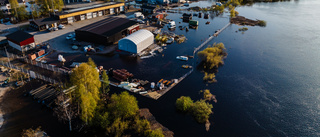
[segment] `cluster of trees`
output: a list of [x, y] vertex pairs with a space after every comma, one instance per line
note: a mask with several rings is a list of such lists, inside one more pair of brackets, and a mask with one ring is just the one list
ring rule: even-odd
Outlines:
[[[50, 12], [54, 12], [54, 10], [56, 10], [61, 11], [64, 5], [64, 4], [63, 0], [40, 0], [30, 1], [31, 7], [32, 12], [30, 13], [26, 11], [25, 6], [21, 5], [20, 7], [17, 0], [9, 0], [10, 5], [11, 9], [11, 14], [19, 20], [26, 20], [32, 17], [35, 18], [37, 18], [41, 16], [48, 16]], [[1, 11], [0, 16], [0, 17], [4, 17], [3, 13]]]
[[123, 136], [128, 135], [152, 137], [163, 137], [162, 129], [151, 130], [149, 122], [145, 119], [140, 118], [138, 103], [135, 97], [131, 95], [127, 92], [123, 92], [119, 95], [115, 94], [109, 95], [109, 83], [108, 76], [105, 71], [103, 71], [100, 78], [95, 64], [90, 57], [87, 63], [83, 63], [78, 67], [74, 69], [70, 79], [70, 84], [76, 88], [70, 93], [64, 94], [58, 97], [57, 106], [58, 106], [55, 110], [58, 117], [64, 121], [68, 121], [71, 131], [71, 120], [75, 118], [80, 118], [87, 127], [100, 131], [104, 131], [107, 136]]
[[39, 127], [35, 129], [30, 128], [28, 129], [24, 129], [22, 132], [21, 136], [24, 137], [41, 137], [47, 134], [45, 132], [41, 130], [41, 127]]
[[222, 61], [227, 54], [225, 50], [224, 44], [222, 43], [217, 43], [219, 44], [214, 43], [212, 46], [208, 46], [207, 48], [202, 51], [198, 52], [198, 55], [200, 59], [201, 59], [204, 64], [204, 68], [207, 69], [219, 68], [217, 67], [225, 62]]
[[204, 123], [208, 121], [210, 114], [214, 113], [212, 111], [213, 106], [207, 102], [205, 101], [207, 100], [202, 100], [202, 99], [195, 102], [189, 97], [183, 96], [182, 96], [176, 100], [176, 108], [180, 111], [186, 113], [190, 113], [194, 117], [196, 121], [200, 123]]
[[266, 21], [262, 20], [259, 20], [258, 25], [262, 27], [265, 27], [266, 25]]

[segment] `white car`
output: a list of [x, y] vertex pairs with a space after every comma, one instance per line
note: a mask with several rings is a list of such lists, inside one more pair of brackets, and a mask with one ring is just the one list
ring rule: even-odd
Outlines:
[[65, 26], [61, 24], [57, 27], [60, 29], [64, 29], [65, 27]]
[[54, 27], [53, 30], [55, 31], [60, 30], [56, 27]]

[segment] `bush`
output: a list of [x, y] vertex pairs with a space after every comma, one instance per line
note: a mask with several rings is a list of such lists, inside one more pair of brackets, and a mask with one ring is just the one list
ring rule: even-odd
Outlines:
[[215, 67], [217, 68], [219, 65], [224, 63], [223, 60], [224, 56], [226, 56], [225, 48], [223, 43], [219, 43], [217, 44], [213, 44], [213, 45], [208, 47], [202, 51], [198, 52], [198, 55], [200, 59], [204, 62], [204, 68], [207, 69], [207, 68], [211, 69]]
[[197, 122], [201, 123], [205, 123], [209, 118], [209, 115], [212, 114], [212, 110], [210, 110], [214, 107], [212, 105], [208, 103], [203, 100], [199, 100], [201, 101], [196, 101], [193, 105], [192, 109], [192, 113]]
[[181, 96], [181, 97], [176, 100], [176, 106], [179, 111], [186, 112], [190, 111], [191, 108], [193, 103], [193, 99], [192, 101], [190, 97]]
[[249, 29], [246, 27], [242, 27], [244, 28], [240, 28], [237, 30], [242, 31], [247, 31]]
[[265, 27], [266, 25], [266, 21], [262, 20], [259, 20], [258, 25], [262, 27]]

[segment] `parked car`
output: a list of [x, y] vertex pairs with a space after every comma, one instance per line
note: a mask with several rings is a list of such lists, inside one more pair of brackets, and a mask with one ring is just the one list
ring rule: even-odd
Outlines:
[[66, 38], [68, 40], [75, 38], [75, 34], [73, 33], [69, 34]]
[[60, 30], [56, 27], [53, 27], [54, 32], [55, 31]]
[[60, 29], [64, 29], [65, 27], [65, 26], [61, 24], [57, 27]]

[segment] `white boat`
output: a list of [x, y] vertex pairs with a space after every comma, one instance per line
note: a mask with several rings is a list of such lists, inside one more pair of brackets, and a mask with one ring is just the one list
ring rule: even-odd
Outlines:
[[174, 38], [170, 38], [165, 42], [168, 44], [170, 44], [174, 42]]
[[170, 21], [168, 24], [168, 28], [172, 29], [176, 27], [175, 21]]
[[176, 59], [187, 61], [188, 59], [188, 57], [184, 56], [177, 56]]

